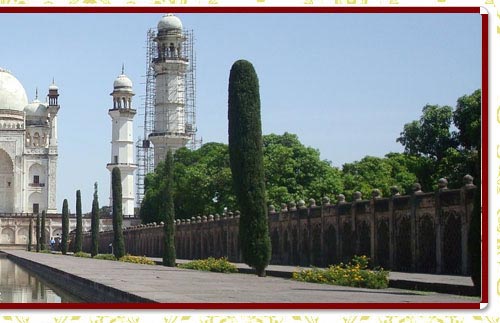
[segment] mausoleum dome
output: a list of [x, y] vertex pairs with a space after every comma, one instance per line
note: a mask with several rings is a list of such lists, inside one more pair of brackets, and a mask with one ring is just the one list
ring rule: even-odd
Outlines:
[[24, 108], [28, 103], [26, 92], [24, 88], [20, 82], [8, 71], [0, 68], [0, 109], [14, 110], [22, 112]]
[[24, 109], [25, 112], [27, 117], [44, 117], [46, 116], [47, 106], [39, 101], [40, 100], [35, 99], [32, 103], [28, 104]]
[[159, 31], [180, 30], [183, 28], [181, 20], [177, 17], [172, 14], [167, 14], [162, 17], [157, 26], [158, 30]]

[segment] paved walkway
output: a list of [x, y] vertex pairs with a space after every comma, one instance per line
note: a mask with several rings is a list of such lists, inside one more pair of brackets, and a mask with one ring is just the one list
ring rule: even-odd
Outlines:
[[[299, 282], [277, 277], [260, 278], [254, 275], [213, 273], [159, 266], [152, 266], [119, 262], [31, 252], [19, 250], [5, 250], [4, 252], [28, 262], [32, 268], [41, 266], [53, 271], [63, 272], [64, 277], [71, 277], [90, 286], [102, 286], [109, 290], [119, 291], [124, 294], [136, 297], [136, 301], [148, 301], [166, 303], [351, 303], [447, 303], [464, 302], [468, 303], [479, 302], [479, 298], [429, 292], [419, 292], [392, 288], [377, 290], [354, 288]], [[269, 271], [291, 272], [297, 268], [286, 266], [270, 266]], [[437, 276], [437, 280], [451, 279], [460, 284], [463, 277], [457, 278], [450, 276]], [[421, 279], [420, 274], [409, 274]], [[238, 264], [238, 266], [249, 268], [245, 265]], [[424, 275], [426, 279], [432, 275]]]

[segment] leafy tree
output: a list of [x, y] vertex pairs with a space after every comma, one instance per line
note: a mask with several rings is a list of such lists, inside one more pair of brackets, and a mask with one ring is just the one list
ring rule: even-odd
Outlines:
[[76, 194], [76, 233], [74, 247], [74, 251], [75, 253], [83, 251], [82, 250], [82, 237], [83, 233], [82, 216], [81, 191], [77, 189]]
[[255, 268], [257, 276], [265, 276], [265, 269], [269, 263], [271, 255], [271, 246], [268, 228], [264, 171], [262, 149], [262, 136], [260, 110], [260, 99], [258, 79], [252, 64], [244, 60], [239, 60], [233, 64], [230, 73], [228, 94], [229, 148], [230, 164], [233, 177], [233, 185], [241, 212], [239, 224], [239, 238], [243, 260], [250, 266]]
[[122, 207], [122, 194], [121, 173], [118, 167], [114, 167], [112, 171], [112, 197], [113, 203], [112, 207], [113, 217], [113, 231], [114, 235], [113, 244], [113, 252], [115, 257], [119, 259], [125, 255], [125, 248], [122, 227], [123, 220]]
[[264, 164], [267, 194], [267, 198], [270, 204], [278, 205], [281, 203], [293, 200], [313, 198], [319, 200], [324, 196], [335, 195], [343, 191], [343, 186], [341, 172], [327, 161], [321, 160], [319, 151], [310, 147], [305, 147], [298, 139], [296, 135], [285, 132], [283, 135], [270, 134], [263, 137], [263, 144]]
[[99, 213], [98, 192], [98, 188], [97, 181], [94, 185], [94, 191], [92, 207], [91, 215], [92, 213], [91, 222], [91, 256], [94, 257], [98, 254], [99, 238]]
[[63, 255], [67, 254], [68, 243], [69, 229], [69, 216], [68, 203], [67, 199], [63, 199], [62, 216], [62, 228], [61, 247], [61, 251]]
[[405, 152], [414, 155], [418, 155], [428, 157], [436, 161], [440, 161], [444, 157], [444, 153], [448, 148], [458, 146], [450, 128], [453, 116], [452, 108], [448, 106], [426, 105], [422, 110], [422, 115], [420, 119], [404, 125], [404, 129], [397, 141], [401, 143], [405, 148]]
[[[477, 90], [470, 95], [465, 95], [458, 99], [455, 112], [449, 106], [440, 107], [436, 105], [428, 105], [423, 108], [420, 120], [406, 124], [403, 131], [397, 141], [403, 144], [407, 153], [420, 158], [420, 168], [414, 171], [424, 190], [435, 190], [437, 180], [443, 177], [448, 179], [450, 188], [457, 188], [461, 186], [463, 174], [470, 174], [476, 177], [480, 176], [479, 168], [474, 167], [479, 157], [478, 150], [480, 144], [481, 132], [481, 91]], [[452, 131], [453, 124], [458, 131]]]
[[355, 191], [360, 191], [365, 199], [369, 199], [371, 195], [372, 190], [376, 188], [381, 190], [383, 196], [390, 196], [390, 188], [395, 185], [404, 192], [408, 192], [410, 187], [416, 181], [416, 177], [408, 169], [405, 164], [405, 158], [412, 158], [409, 156], [405, 156], [401, 154], [391, 154], [383, 158], [367, 156], [359, 161], [351, 163], [347, 163], [343, 165], [343, 175], [345, 188], [344, 192], [349, 199]]
[[175, 267], [176, 262], [175, 241], [175, 230], [174, 221], [175, 217], [174, 210], [174, 201], [173, 190], [174, 184], [173, 167], [174, 169], [173, 154], [169, 149], [166, 156], [165, 169], [165, 188], [163, 192], [163, 202], [161, 208], [165, 217], [164, 226], [164, 237], [163, 260], [163, 266]]
[[37, 213], [36, 222], [36, 229], [35, 227], [36, 235], [36, 252], [39, 252], [40, 250], [40, 215], [41, 214]]
[[461, 146], [467, 149], [473, 149], [477, 150], [479, 148], [481, 140], [481, 90], [477, 90], [470, 95], [465, 95], [458, 99], [456, 109], [453, 114], [453, 119], [455, 126], [460, 130], [457, 134], [458, 139]]
[[40, 237], [41, 243], [40, 247], [42, 251], [47, 249], [46, 246], [46, 238], [45, 231], [46, 215], [46, 211], [44, 210], [42, 211], [41, 222]]

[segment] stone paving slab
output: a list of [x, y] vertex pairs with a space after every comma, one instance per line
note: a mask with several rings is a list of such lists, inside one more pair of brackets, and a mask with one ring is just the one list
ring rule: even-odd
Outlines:
[[262, 278], [254, 275], [215, 273], [159, 266], [153, 266], [59, 255], [29, 252], [20, 250], [5, 250], [7, 254], [24, 259], [35, 264], [49, 267], [65, 272], [67, 276], [76, 277], [80, 280], [99, 285], [155, 302], [166, 303], [355, 303], [479, 303], [479, 298], [427, 292], [419, 292], [390, 288], [382, 290], [376, 290], [335, 286], [329, 285], [298, 282], [283, 278], [269, 277]]

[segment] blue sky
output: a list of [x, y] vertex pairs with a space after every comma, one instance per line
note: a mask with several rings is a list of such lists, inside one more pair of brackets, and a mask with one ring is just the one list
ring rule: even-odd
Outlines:
[[[281, 134], [286, 131], [297, 134], [304, 144], [319, 149], [322, 157], [338, 167], [369, 155], [382, 157], [389, 152], [402, 152], [402, 147], [396, 140], [406, 123], [419, 118], [423, 106], [428, 103], [455, 106], [457, 98], [481, 87], [481, 18], [479, 14], [326, 14], [179, 14], [185, 28], [194, 30], [197, 71], [197, 114], [198, 136], [204, 143], [214, 141], [227, 143], [227, 81], [232, 63], [241, 57], [253, 63], [260, 79], [263, 132]], [[146, 63], [146, 35], [148, 28], [155, 28], [161, 14], [0, 14], [0, 66], [11, 71], [25, 87], [30, 101], [34, 99], [36, 86], [43, 98], [53, 77], [60, 89], [58, 190], [57, 202], [60, 207], [64, 198], [69, 198], [70, 210], [74, 210], [76, 189], [81, 189], [84, 212], [90, 211], [94, 181], [99, 183], [99, 200], [101, 205], [109, 205], [109, 173], [105, 166], [110, 160], [111, 122], [107, 112], [111, 105], [112, 84], [125, 63], [125, 72], [134, 83], [135, 95], [133, 105], [137, 110], [134, 138], [142, 137], [142, 101]]]

